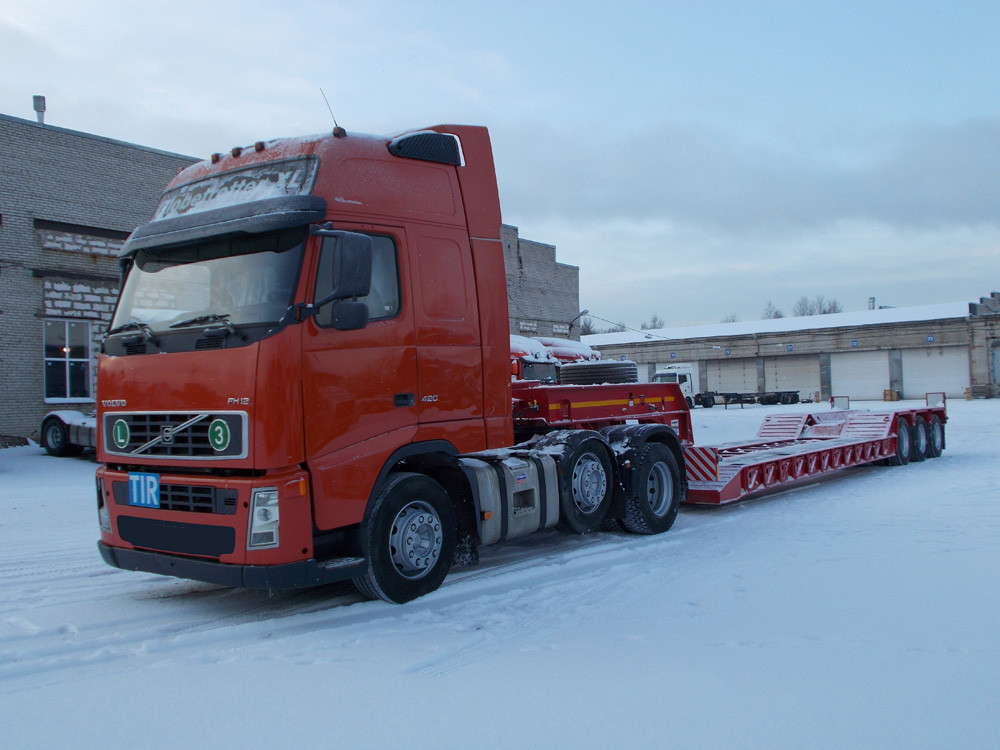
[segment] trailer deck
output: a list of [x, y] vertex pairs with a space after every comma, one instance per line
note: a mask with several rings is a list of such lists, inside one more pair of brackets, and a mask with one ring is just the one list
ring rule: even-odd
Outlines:
[[943, 425], [947, 418], [943, 394], [928, 394], [926, 407], [880, 412], [849, 410], [771, 415], [765, 419], [754, 440], [709, 446], [688, 446], [684, 447], [689, 487], [688, 503], [722, 505], [817, 478], [851, 467], [883, 461], [905, 463], [910, 460], [910, 452], [905, 452], [905, 461], [898, 457], [898, 439], [901, 421], [906, 423], [903, 432], [912, 443], [914, 460], [938, 456], [943, 445]]

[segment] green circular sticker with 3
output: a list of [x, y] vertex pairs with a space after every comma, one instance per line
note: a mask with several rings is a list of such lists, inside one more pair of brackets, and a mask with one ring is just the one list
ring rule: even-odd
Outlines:
[[119, 419], [114, 422], [112, 429], [112, 438], [115, 445], [120, 449], [124, 449], [128, 446], [130, 439], [130, 430], [127, 422], [123, 419]]
[[224, 451], [229, 447], [231, 440], [231, 435], [229, 426], [223, 419], [215, 419], [210, 423], [208, 431], [208, 436], [210, 444], [216, 452], [220, 452]]

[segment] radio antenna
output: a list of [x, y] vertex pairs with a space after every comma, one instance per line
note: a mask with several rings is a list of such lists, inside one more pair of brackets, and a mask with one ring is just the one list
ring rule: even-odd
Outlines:
[[347, 133], [337, 122], [331, 106], [325, 93], [320, 86], [320, 90], [326, 104], [331, 115], [334, 125], [333, 133], [334, 137], [341, 138], [346, 137]]

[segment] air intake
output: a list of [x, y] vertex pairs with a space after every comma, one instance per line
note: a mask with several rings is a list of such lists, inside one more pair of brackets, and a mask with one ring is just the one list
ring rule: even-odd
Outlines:
[[389, 152], [395, 156], [399, 157], [433, 162], [455, 166], [461, 166], [463, 162], [461, 148], [459, 140], [456, 135], [439, 133], [432, 131], [419, 131], [398, 137], [391, 141], [388, 146]]

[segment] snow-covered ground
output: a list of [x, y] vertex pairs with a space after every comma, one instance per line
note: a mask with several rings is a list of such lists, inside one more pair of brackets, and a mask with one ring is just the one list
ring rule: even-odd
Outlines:
[[[404, 606], [362, 601], [349, 586], [271, 595], [114, 570], [98, 557], [92, 462], [50, 458], [34, 447], [0, 450], [0, 741], [3, 747], [190, 747], [624, 748], [699, 747], [892, 748], [997, 747], [1000, 731], [1000, 401], [950, 402], [945, 456], [902, 468], [864, 467], [824, 482], [726, 508], [683, 509], [673, 530], [657, 538], [614, 534], [570, 538], [554, 532], [484, 551], [482, 565], [453, 572], [438, 592]], [[699, 444], [751, 437], [766, 413], [805, 406], [695, 411]]]

